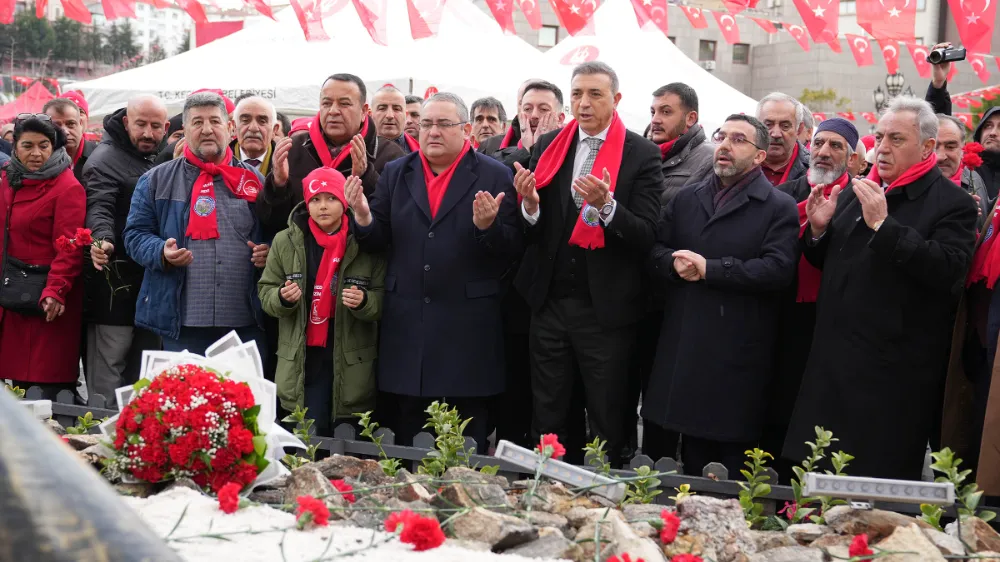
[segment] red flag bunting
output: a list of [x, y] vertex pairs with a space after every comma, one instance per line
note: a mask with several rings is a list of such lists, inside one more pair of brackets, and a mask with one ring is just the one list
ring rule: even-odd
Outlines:
[[798, 25], [786, 23], [782, 25], [787, 29], [789, 33], [798, 43], [805, 52], [810, 50], [809, 38], [806, 35], [806, 31], [803, 27]]
[[330, 38], [325, 31], [322, 21], [321, 0], [290, 0], [291, 6], [297, 18], [301, 28], [307, 41], [326, 41]]
[[827, 117], [825, 113], [817, 112], [812, 114], [815, 122], [819, 122], [823, 121], [827, 119]]
[[596, 0], [549, 0], [551, 6], [556, 14], [561, 26], [565, 28], [571, 35], [575, 35], [585, 28], [592, 17], [594, 12], [598, 6]]
[[968, 60], [973, 70], [983, 83], [988, 83], [990, 77], [990, 73], [986, 66], [983, 55], [970, 53], [968, 56]]
[[956, 64], [952, 64], [949, 73], [947, 77], [947, 81], [951, 81], [958, 71], [958, 65]]
[[973, 115], [970, 113], [953, 113], [953, 116], [959, 119], [965, 126], [971, 130], [973, 127]]
[[870, 66], [874, 64], [873, 60], [872, 47], [870, 42], [866, 37], [850, 34], [844, 34], [858, 67]]
[[124, 17], [129, 18], [137, 18], [134, 9], [134, 1], [130, 0], [101, 0], [102, 6], [106, 20], [112, 20]]
[[755, 8], [758, 3], [758, 0], [723, 0], [723, 2], [729, 11], [731, 15], [736, 15], [749, 8]]
[[999, 71], [1000, 69], [1000, 57], [995, 57], [994, 60], [998, 68]]
[[777, 30], [773, 23], [769, 20], [764, 19], [760, 18], [755, 18], [751, 17], [750, 19], [752, 20], [765, 31], [770, 34], [774, 34], [777, 33]]
[[873, 112], [862, 112], [862, 116], [868, 123], [875, 124], [878, 120], [876, 114]]
[[847, 111], [849, 112], [837, 112], [837, 116], [853, 121], [857, 119], [856, 118], [853, 112]]
[[65, 15], [68, 18], [86, 25], [90, 25], [92, 22], [92, 15], [82, 0], [63, 0], [61, 1]]
[[837, 37], [839, 32], [839, 0], [793, 0], [796, 7], [814, 43], [825, 43]]
[[36, 18], [41, 19], [45, 18], [45, 13], [48, 1], [49, 0], [37, 0], [35, 4]]
[[386, 15], [386, 0], [352, 0], [360, 19], [373, 41], [381, 45], [387, 45]]
[[656, 26], [666, 35], [668, 32], [668, 23], [667, 0], [631, 0], [638, 24], [640, 28], [644, 27], [649, 21], [653, 21]]
[[982, 95], [983, 99], [987, 100], [988, 101], [992, 101], [996, 96], [992, 90], [985, 90]]
[[695, 29], [704, 29], [708, 27], [707, 21], [706, 21], [702, 11], [700, 8], [692, 6], [679, 6], [688, 19], [691, 25]]
[[878, 40], [893, 40], [907, 42], [913, 42], [915, 37], [916, 0], [857, 0], [856, 6], [857, 12], [857, 21], [859, 25]]
[[15, 10], [15, 0], [0, 0], [0, 24], [8, 25], [13, 23]]
[[894, 74], [898, 73], [898, 61], [899, 57], [898, 44], [894, 41], [880, 41], [882, 53], [883, 57], [885, 61], [888, 74]]
[[842, 49], [839, 38], [834, 37], [824, 43], [829, 47], [835, 53], [842, 53]]
[[536, 30], [541, 29], [542, 25], [541, 13], [536, 0], [521, 0], [517, 3], [528, 22], [531, 29]]
[[209, 22], [206, 14], [204, 8], [198, 0], [176, 0], [177, 5], [188, 13], [188, 14], [196, 24], [203, 24]]
[[263, 15], [272, 19], [275, 19], [273, 12], [270, 6], [263, 0], [244, 0], [245, 3], [250, 6], [257, 10], [257, 12]]
[[[516, 34], [513, 18], [514, 9], [513, 0], [486, 0], [486, 3], [497, 22], [506, 34]], [[410, 9], [411, 30], [414, 34], [413, 37], [417, 39], [416, 31], [413, 26], [415, 9]], [[438, 20], [435, 26], [435, 32], [440, 20], [443, 3], [442, 1], [439, 7], [436, 11]], [[436, 0], [423, 0], [424, 4], [434, 5]], [[416, 1], [422, 0], [407, 0], [409, 8]], [[424, 38], [429, 35], [423, 35]]]
[[712, 14], [716, 20], [720, 30], [727, 43], [731, 44], [740, 43], [740, 36], [739, 27], [734, 16], [728, 13], [722, 13], [713, 11]]
[[49, 84], [53, 86], [56, 96], [61, 95], [61, 88], [59, 83], [57, 79], [53, 78], [49, 78], [45, 80], [49, 83]]
[[947, 0], [954, 19], [962, 44], [968, 51], [977, 52], [989, 52], [991, 48], [991, 37], [993, 32], [997, 7], [997, 0]]
[[969, 100], [963, 96], [960, 96], [953, 98], [953, 104], [958, 107], [963, 108], [969, 108]]
[[931, 66], [926, 59], [929, 53], [928, 47], [912, 43], [906, 43], [906, 45], [917, 70], [918, 74], [921, 78], [930, 78], [931, 72]]

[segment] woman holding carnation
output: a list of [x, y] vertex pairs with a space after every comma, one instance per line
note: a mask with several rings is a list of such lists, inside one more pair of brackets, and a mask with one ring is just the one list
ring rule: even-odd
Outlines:
[[335, 419], [373, 409], [376, 389], [374, 366], [377, 353], [378, 332], [377, 321], [381, 313], [386, 263], [382, 257], [361, 252], [350, 230], [345, 195], [345, 182], [360, 181], [354, 177], [347, 181], [339, 171], [319, 167], [303, 180], [304, 200], [291, 211], [287, 228], [275, 237], [258, 287], [263, 311], [279, 319], [276, 383], [282, 407], [290, 411], [305, 405], [319, 435], [329, 435]]
[[0, 379], [9, 379], [18, 387], [40, 386], [46, 399], [53, 399], [60, 390], [75, 388], [78, 376], [79, 350], [82, 308], [82, 285], [79, 281], [84, 250], [65, 251], [57, 242], [72, 238], [84, 224], [86, 209], [86, 192], [73, 175], [72, 162], [64, 149], [65, 135], [45, 114], [22, 114], [15, 120], [13, 157], [0, 171], [0, 230], [5, 234], [1, 239], [3, 278], [13, 277], [16, 260], [31, 266], [49, 267], [46, 280], [38, 302], [17, 310], [0, 308]]

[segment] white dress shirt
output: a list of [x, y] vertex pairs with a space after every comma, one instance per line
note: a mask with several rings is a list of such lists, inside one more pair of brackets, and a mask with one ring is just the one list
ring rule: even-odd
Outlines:
[[[255, 158], [244, 152], [243, 148], [240, 146], [240, 161], [245, 164], [247, 164], [247, 160], [253, 159]], [[260, 166], [262, 165], [263, 161], [266, 156], [266, 151], [265, 154], [258, 158], [259, 162], [257, 166], [253, 167], [259, 171]]]
[[[573, 168], [573, 179], [579, 177], [585, 162], [590, 153], [591, 149], [588, 143], [583, 140], [592, 137], [606, 141], [610, 126], [609, 126], [596, 135], [590, 135], [581, 128], [578, 128], [579, 139], [577, 145]], [[540, 208], [532, 215], [527, 214], [522, 201], [522, 213], [528, 223], [532, 225], [536, 224], [540, 216]], [[601, 219], [602, 223], [606, 226], [610, 223], [614, 216], [617, 206], [616, 201], [612, 198], [612, 210], [607, 219], [608, 220]], [[591, 170], [591, 174], [599, 178], [603, 179], [603, 170]], [[569, 189], [573, 190], [572, 182]]]

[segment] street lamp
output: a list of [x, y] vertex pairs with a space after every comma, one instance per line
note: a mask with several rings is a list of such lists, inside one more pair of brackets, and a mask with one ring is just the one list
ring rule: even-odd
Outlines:
[[885, 81], [885, 88], [884, 92], [880, 84], [873, 92], [873, 99], [877, 116], [881, 116], [891, 103], [894, 98], [902, 94], [910, 96], [913, 96], [913, 91], [908, 85], [907, 87], [905, 77], [899, 72], [892, 74], [887, 74]]
[[876, 110], [876, 113], [880, 113], [884, 106], [886, 99], [885, 93], [882, 90], [881, 86], [878, 86], [873, 92], [873, 98]]
[[902, 74], [898, 73], [887, 75], [885, 82], [890, 99], [896, 97], [902, 92], [905, 82], [905, 78]]

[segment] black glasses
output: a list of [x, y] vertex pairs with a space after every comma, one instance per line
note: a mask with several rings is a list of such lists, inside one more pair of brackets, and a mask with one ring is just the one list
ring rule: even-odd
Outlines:
[[749, 144], [760, 150], [766, 150], [748, 139], [744, 134], [738, 132], [728, 133], [721, 131], [721, 129], [717, 129], [712, 135], [711, 140], [716, 144], [721, 144], [728, 139], [733, 146], [740, 146], [745, 143]]
[[458, 122], [442, 121], [435, 122], [427, 121], [423, 121], [418, 124], [420, 129], [425, 130], [429, 130], [436, 126], [441, 129], [448, 129], [456, 127], [462, 125], [466, 123], [465, 121]]
[[34, 118], [43, 121], [51, 121], [51, 118], [47, 114], [41, 113], [36, 114], [30, 113], [21, 113], [16, 116], [15, 122], [20, 122], [28, 120]]

